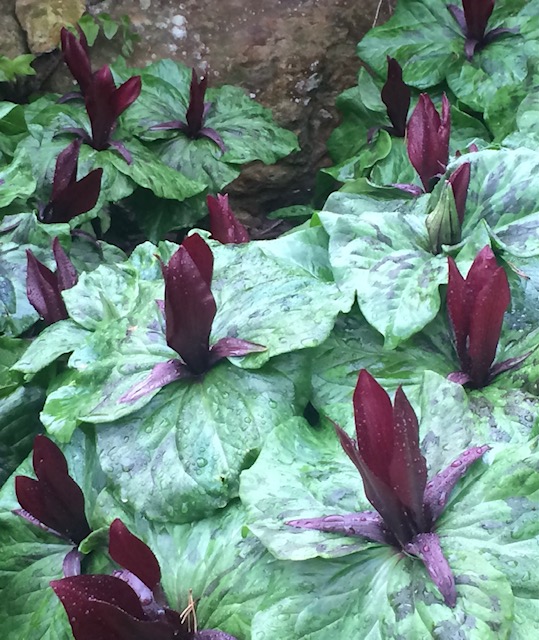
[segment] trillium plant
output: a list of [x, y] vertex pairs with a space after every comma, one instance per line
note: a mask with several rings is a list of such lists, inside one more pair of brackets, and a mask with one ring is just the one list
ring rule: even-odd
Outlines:
[[516, 368], [528, 357], [529, 353], [503, 361], [493, 365], [501, 332], [504, 315], [511, 301], [508, 279], [504, 269], [498, 265], [492, 249], [487, 245], [478, 253], [465, 279], [460, 273], [453, 258], [448, 257], [449, 273], [449, 281], [447, 291], [447, 306], [449, 319], [453, 330], [455, 348], [462, 369], [449, 375], [451, 380], [475, 388], [480, 388], [489, 384], [498, 374]]
[[361, 536], [378, 543], [391, 545], [401, 552], [417, 557], [423, 562], [430, 576], [442, 594], [446, 604], [453, 608], [456, 603], [455, 579], [445, 557], [435, 530], [436, 521], [441, 515], [454, 487], [472, 463], [481, 457], [491, 447], [483, 446], [468, 448], [450, 465], [427, 482], [427, 463], [419, 448], [417, 417], [401, 387], [397, 389], [393, 407], [387, 393], [365, 369], [359, 375], [353, 398], [357, 440], [353, 440], [341, 427], [334, 425], [342, 447], [361, 475], [366, 496], [375, 510], [345, 515], [331, 515], [318, 518], [291, 520], [286, 523], [291, 526], [317, 530], [349, 536]]
[[467, 60], [471, 60], [476, 52], [504, 34], [513, 33], [513, 29], [503, 28], [496, 28], [487, 30], [488, 23], [494, 9], [495, 0], [462, 0], [462, 8], [454, 4], [449, 4], [447, 7], [461, 29], [465, 39], [464, 49]]
[[112, 521], [109, 531], [109, 552], [111, 557], [121, 568], [112, 575], [78, 575], [51, 582], [51, 586], [67, 612], [75, 640], [93, 640], [97, 638], [123, 640], [236, 640], [230, 635], [214, 629], [198, 631], [195, 605], [192, 600], [181, 613], [170, 608], [161, 586], [161, 570], [157, 559], [149, 547], [141, 540], [130, 532], [120, 519]]
[[195, 233], [184, 240], [167, 265], [161, 265], [165, 282], [165, 295], [163, 307], [165, 319], [166, 342], [180, 357], [156, 365], [148, 378], [122, 396], [120, 402], [132, 402], [140, 397], [173, 381], [187, 378], [198, 379], [223, 358], [241, 356], [266, 350], [264, 346], [233, 337], [222, 338], [210, 347], [210, 335], [217, 308], [211, 289], [213, 270], [213, 255], [210, 248], [200, 235]]
[[154, 131], [163, 130], [179, 130], [191, 139], [206, 138], [214, 142], [224, 154], [226, 151], [226, 147], [220, 135], [215, 129], [205, 126], [205, 120], [212, 106], [212, 102], [205, 102], [205, 97], [208, 81], [207, 75], [203, 76], [199, 79], [196, 69], [192, 69], [188, 108], [185, 115], [185, 120], [176, 120], [154, 125], [149, 129]]
[[396, 59], [387, 56], [387, 79], [381, 91], [381, 98], [386, 108], [388, 117], [392, 126], [380, 126], [371, 128], [368, 133], [368, 142], [372, 140], [373, 136], [378, 130], [382, 129], [396, 137], [404, 138], [406, 133], [406, 126], [409, 108], [411, 101], [411, 88], [403, 81], [402, 68]]
[[38, 216], [41, 221], [47, 223], [68, 222], [77, 216], [87, 212], [94, 208], [99, 196], [103, 172], [102, 168], [94, 169], [81, 179], [77, 181], [78, 159], [82, 140], [73, 140], [59, 155], [56, 161], [51, 198], [47, 204], [41, 207]]
[[37, 435], [34, 440], [33, 453], [33, 466], [37, 479], [21, 475], [15, 476], [15, 488], [16, 496], [21, 508], [14, 512], [29, 522], [75, 546], [65, 557], [63, 563], [64, 576], [80, 574], [81, 555], [77, 550], [78, 546], [91, 532], [85, 513], [85, 502], [82, 490], [69, 474], [66, 460], [60, 449], [47, 436]]
[[62, 292], [73, 287], [77, 283], [78, 277], [74, 266], [60, 244], [59, 239], [55, 238], [52, 244], [52, 249], [57, 268], [55, 273], [35, 257], [31, 250], [27, 249], [27, 267], [26, 288], [28, 300], [43, 319], [47, 325], [55, 323], [68, 317], [66, 306], [62, 296]]
[[[278, 126], [269, 110], [239, 86], [217, 85], [178, 58], [136, 68], [124, 57], [94, 69], [92, 48], [100, 28], [107, 39], [127, 24], [100, 12], [58, 35], [76, 93], [37, 95], [22, 103], [0, 101], [0, 633], [2, 640], [418, 640], [532, 640], [539, 625], [539, 400], [539, 0], [397, 0], [387, 21], [370, 30], [358, 45], [358, 81], [335, 100], [342, 117], [327, 141], [332, 165], [320, 170], [312, 198], [295, 179], [302, 155], [272, 169], [273, 187], [261, 184], [266, 168], [299, 149], [297, 134]], [[315, 109], [328, 68], [323, 59], [306, 82], [296, 79]], [[244, 192], [249, 183], [260, 198]]]
[[219, 194], [215, 197], [210, 195], [206, 197], [209, 214], [211, 237], [223, 244], [241, 244], [249, 241], [249, 235], [247, 230], [241, 222], [235, 216], [229, 204], [228, 195], [223, 195]]

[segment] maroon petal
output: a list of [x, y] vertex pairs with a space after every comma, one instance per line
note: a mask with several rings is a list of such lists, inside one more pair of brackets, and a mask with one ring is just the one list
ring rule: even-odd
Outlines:
[[[170, 260], [165, 270], [165, 311], [167, 344], [179, 354], [194, 375], [200, 375], [209, 369], [209, 339], [211, 328], [216, 312], [216, 305], [209, 283], [214, 262], [209, 247], [205, 251], [200, 243], [205, 244], [199, 236], [195, 239], [198, 233], [187, 238]], [[211, 257], [210, 261], [207, 250]]]
[[76, 181], [77, 173], [78, 160], [80, 149], [82, 143], [80, 139], [75, 139], [57, 156], [53, 181], [52, 196], [52, 200], [57, 199], [68, 186]]
[[208, 127], [202, 127], [199, 131], [197, 137], [202, 138], [204, 137], [214, 142], [220, 149], [223, 154], [225, 153], [227, 149], [225, 144], [222, 138], [215, 129]]
[[424, 500], [425, 506], [432, 518], [433, 523], [437, 520], [443, 511], [455, 486], [459, 479], [465, 475], [471, 465], [492, 448], [488, 445], [484, 445], [479, 447], [471, 447], [460, 454], [448, 467], [441, 471], [429, 481], [425, 489]]
[[445, 604], [452, 608], [456, 605], [456, 600], [457, 596], [454, 576], [441, 548], [439, 537], [434, 533], [420, 533], [406, 546], [405, 551], [421, 559], [422, 560], [429, 575], [443, 597]]
[[471, 166], [469, 162], [462, 164], [453, 172], [448, 181], [451, 185], [452, 189], [460, 225], [463, 225], [468, 189], [470, 180]]
[[210, 288], [212, 280], [214, 259], [213, 254], [209, 246], [199, 234], [195, 233], [183, 239], [182, 245], [187, 251], [192, 259], [201, 275], [208, 286]]
[[195, 136], [199, 133], [203, 126], [205, 106], [204, 99], [208, 81], [207, 76], [202, 77], [199, 82], [195, 69], [193, 67], [192, 72], [190, 88], [190, 100], [186, 114], [186, 120], [189, 130], [189, 135]]
[[156, 389], [160, 389], [170, 383], [177, 380], [192, 377], [191, 373], [187, 367], [177, 359], [173, 359], [160, 363], [154, 366], [149, 376], [139, 383], [135, 385], [119, 398], [119, 402], [124, 403], [132, 403]]
[[510, 303], [510, 291], [507, 276], [503, 268], [499, 267], [497, 271], [483, 288], [474, 302], [470, 325], [468, 351], [470, 366], [468, 372], [475, 387], [481, 387], [488, 383], [490, 368], [494, 360], [502, 327], [504, 314]]
[[354, 513], [343, 515], [339, 514], [316, 518], [290, 520], [285, 522], [286, 525], [298, 528], [317, 530], [330, 533], [335, 533], [347, 536], [356, 537], [362, 537], [377, 542], [384, 543], [388, 543], [387, 533], [382, 519], [378, 513], [370, 511]]
[[34, 439], [33, 465], [38, 480], [34, 480], [25, 476], [15, 476], [15, 488], [18, 501], [22, 508], [44, 525], [52, 529], [77, 545], [91, 533], [85, 514], [85, 503], [83, 494], [79, 486], [69, 475], [65, 458], [59, 448], [50, 440], [44, 436], [39, 435]]
[[466, 373], [462, 371], [455, 371], [447, 375], [448, 380], [457, 384], [464, 385], [468, 384], [471, 380], [470, 376]]
[[59, 239], [55, 237], [52, 244], [53, 252], [57, 266], [56, 275], [60, 291], [66, 290], [72, 288], [78, 282], [78, 276], [75, 268], [60, 244]]
[[381, 94], [381, 98], [387, 109], [387, 113], [394, 129], [395, 135], [399, 137], [404, 137], [406, 132], [406, 124], [408, 112], [411, 100], [411, 90], [403, 80], [402, 69], [396, 59], [387, 56], [388, 67], [387, 80], [382, 89]]
[[43, 264], [35, 258], [31, 250], [27, 250], [27, 269], [26, 288], [28, 300], [47, 324], [52, 324], [68, 317], [67, 310], [64, 302], [61, 296], [58, 280], [55, 274]]
[[223, 244], [237, 244], [249, 242], [249, 235], [247, 230], [237, 219], [231, 209], [228, 200], [228, 195], [222, 195], [218, 194], [217, 197], [207, 195], [207, 204], [209, 213], [211, 237]]
[[[413, 516], [415, 525], [421, 530], [426, 530], [430, 524], [427, 520], [423, 506], [423, 496], [427, 480], [427, 468], [426, 461], [419, 448], [419, 429], [416, 415], [401, 387], [399, 386], [395, 396], [393, 413], [394, 437], [391, 458], [389, 462], [389, 475], [392, 488], [402, 504], [410, 510]], [[389, 449], [385, 454], [390, 455]]]
[[220, 340], [210, 348], [210, 361], [213, 364], [226, 357], [241, 357], [256, 352], [262, 352], [267, 349], [265, 346], [255, 343], [231, 337], [230, 337], [220, 339]]
[[161, 573], [159, 564], [156, 557], [148, 546], [141, 540], [129, 531], [120, 519], [116, 518], [112, 523], [109, 532], [109, 552], [112, 559], [121, 566], [137, 576], [149, 589], [153, 591], [161, 580]]
[[420, 178], [426, 192], [430, 192], [440, 175], [444, 172], [447, 165], [449, 154], [449, 141], [450, 127], [449, 104], [445, 93], [442, 98], [442, 115], [439, 115], [430, 97], [426, 94], [421, 94], [418, 103], [411, 116], [407, 128], [407, 150], [410, 161]]
[[103, 150], [107, 149], [109, 145], [109, 141], [116, 124], [116, 115], [114, 101], [113, 97], [116, 89], [110, 68], [106, 64], [94, 74], [93, 81], [85, 96], [85, 103], [87, 112], [90, 120], [92, 133], [92, 139], [91, 144], [97, 150]]
[[479, 252], [474, 260], [466, 277], [466, 286], [469, 291], [469, 296], [472, 300], [476, 300], [482, 290], [498, 270], [499, 268], [496, 258], [490, 246], [486, 245]]
[[142, 85], [140, 76], [133, 76], [116, 89], [112, 98], [112, 106], [114, 118], [118, 118], [140, 95]]
[[75, 639], [82, 640], [174, 640], [174, 629], [165, 623], [157, 621], [145, 622], [142, 607], [136, 594], [127, 583], [113, 576], [101, 575], [83, 575], [50, 582], [53, 589], [65, 608]]
[[61, 41], [63, 57], [71, 73], [79, 85], [83, 94], [85, 93], [92, 81], [92, 71], [88, 53], [88, 46], [86, 38], [79, 27], [80, 40], [73, 34], [63, 27], [61, 33]]
[[464, 14], [466, 22], [466, 34], [468, 38], [481, 42], [485, 33], [488, 21], [494, 9], [494, 0], [462, 0]]
[[52, 200], [50, 213], [47, 217], [47, 222], [68, 222], [77, 216], [90, 210], [96, 205], [100, 191], [103, 172], [103, 168], [99, 168], [92, 171], [78, 182], [73, 182], [69, 185]]

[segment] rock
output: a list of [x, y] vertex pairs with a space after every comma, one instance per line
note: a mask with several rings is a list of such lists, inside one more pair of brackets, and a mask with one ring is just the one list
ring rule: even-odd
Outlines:
[[16, 0], [15, 10], [18, 21], [26, 33], [28, 46], [32, 53], [37, 54], [50, 52], [58, 46], [60, 39], [60, 29], [68, 23], [74, 24], [80, 19], [84, 12], [86, 7], [84, 0]]
[[0, 55], [13, 58], [28, 52], [24, 36], [16, 19], [14, 11], [14, 1], [10, 0], [0, 0], [0, 15], [2, 16], [0, 30]]
[[[285, 206], [309, 200], [317, 169], [327, 163], [325, 142], [338, 121], [333, 101], [341, 91], [355, 83], [359, 64], [355, 51], [356, 44], [372, 25], [380, 0], [227, 0], [110, 0], [92, 3], [91, 12], [107, 11], [116, 19], [126, 13], [141, 37], [130, 60], [136, 67], [167, 56], [191, 65], [209, 64], [211, 85], [230, 84], [240, 85], [265, 106], [270, 107], [279, 124], [296, 132], [299, 136], [302, 151], [272, 167], [253, 162], [229, 188], [236, 210], [258, 215]], [[389, 0], [384, 0], [379, 22], [388, 17]]]

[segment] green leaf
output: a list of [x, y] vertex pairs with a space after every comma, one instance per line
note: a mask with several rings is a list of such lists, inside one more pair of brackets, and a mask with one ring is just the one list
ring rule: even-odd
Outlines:
[[[397, 6], [393, 15], [386, 23], [370, 31], [358, 45], [358, 56], [383, 77], [385, 72], [387, 55], [396, 58], [403, 68], [404, 81], [419, 89], [424, 90], [446, 82], [458, 99], [474, 110], [482, 112], [500, 87], [516, 87], [524, 81], [528, 73], [528, 62], [537, 57], [525, 47], [525, 38], [517, 34], [508, 34], [490, 43], [474, 55], [472, 61], [467, 61], [464, 54], [464, 37], [459, 26], [448, 10], [446, 0], [402, 0]], [[524, 0], [497, 0], [488, 28], [524, 28], [529, 17], [516, 17], [518, 11], [526, 4]]]
[[426, 199], [418, 199], [411, 211], [407, 201], [395, 201], [386, 212], [382, 201], [371, 203], [371, 199], [345, 194], [336, 193], [330, 197], [319, 217], [330, 238], [329, 251], [330, 259], [337, 284], [346, 292], [356, 292], [360, 309], [369, 323], [383, 334], [386, 348], [393, 348], [420, 330], [436, 316], [440, 305], [439, 286], [447, 281], [447, 260], [443, 255], [434, 256], [430, 253], [423, 209]]
[[11, 58], [0, 54], [0, 82], [11, 82], [15, 81], [17, 76], [32, 76], [36, 74], [35, 70], [31, 65], [35, 58], [35, 56], [31, 54], [24, 54]]
[[6, 167], [0, 168], [0, 209], [6, 207], [18, 198], [25, 199], [32, 195], [36, 188], [36, 179], [33, 177], [28, 157], [22, 154]]
[[[406, 557], [387, 547], [379, 547], [331, 560], [316, 559], [298, 563], [284, 563], [271, 582], [266, 605], [253, 619], [252, 639], [283, 638], [290, 640], [322, 640], [330, 635], [337, 638], [365, 638], [371, 640], [388, 640], [396, 638], [464, 638], [472, 640], [496, 640], [509, 637], [514, 600], [509, 582], [502, 573], [482, 558], [450, 551], [449, 561], [457, 577], [457, 603], [454, 609], [447, 607], [419, 561]], [[441, 541], [446, 551], [449, 540]]]
[[[237, 494], [240, 471], [252, 463], [266, 437], [276, 425], [301, 410], [301, 402], [297, 397], [296, 384], [303, 399], [306, 378], [300, 367], [295, 377], [290, 379], [290, 356], [276, 362], [259, 371], [244, 371], [226, 363], [220, 364], [206, 374], [203, 381], [179, 381], [164, 388], [142, 410], [115, 421], [100, 425], [96, 433], [100, 462], [112, 491], [133, 510], [152, 520], [176, 522], [187, 522], [199, 519], [224, 506]], [[80, 418], [103, 423], [107, 418], [106, 410], [95, 412]]]

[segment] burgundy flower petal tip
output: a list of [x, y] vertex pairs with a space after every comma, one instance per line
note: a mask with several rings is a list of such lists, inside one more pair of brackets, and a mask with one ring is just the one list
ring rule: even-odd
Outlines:
[[418, 197], [425, 193], [422, 188], [416, 185], [409, 183], [393, 183], [389, 186], [391, 186], [404, 192], [414, 197]]
[[24, 476], [15, 476], [15, 489], [17, 498], [23, 510], [45, 527], [77, 545], [91, 533], [85, 513], [85, 503], [83, 494], [79, 486], [69, 475], [66, 460], [60, 449], [50, 440], [46, 436], [39, 435], [34, 439], [33, 460], [33, 465], [37, 480]]
[[240, 357], [254, 353], [264, 352], [268, 349], [263, 345], [231, 337], [227, 337], [221, 339], [210, 348], [210, 359], [212, 363], [216, 363], [220, 360], [227, 357]]
[[219, 630], [213, 629], [199, 631], [194, 633], [193, 640], [237, 640], [237, 638]]
[[[492, 249], [487, 245], [478, 253], [465, 279], [460, 273], [453, 259], [448, 257], [449, 276], [446, 301], [449, 319], [453, 332], [455, 347], [461, 366], [462, 383], [475, 388], [480, 388], [489, 384], [493, 377], [505, 369], [501, 366], [497, 369], [493, 364], [502, 328], [503, 318], [511, 300], [508, 280], [504, 269], [498, 265]], [[456, 374], [451, 374], [451, 381], [460, 381]], [[514, 367], [520, 364], [517, 358]]]
[[121, 566], [135, 575], [152, 591], [156, 588], [161, 579], [161, 571], [157, 559], [149, 547], [141, 540], [130, 532], [120, 519], [115, 519], [110, 526], [109, 535], [109, 551], [111, 558]]
[[92, 171], [80, 180], [77, 180], [78, 159], [82, 140], [77, 138], [61, 152], [57, 159], [53, 181], [52, 195], [49, 202], [44, 208], [41, 217], [42, 221], [47, 223], [68, 222], [75, 217], [90, 210], [96, 205], [100, 192], [103, 169], [99, 168]]
[[79, 85], [83, 96], [92, 82], [92, 72], [87, 41], [83, 31], [79, 28], [79, 38], [64, 27], [61, 31], [61, 47], [64, 60], [73, 76]]
[[42, 317], [47, 325], [49, 325], [69, 317], [61, 293], [60, 285], [57, 275], [49, 269], [44, 264], [37, 260], [31, 250], [27, 250], [27, 268], [26, 287], [27, 297], [30, 303], [41, 317]]
[[209, 213], [211, 237], [223, 244], [239, 244], [249, 242], [249, 235], [247, 229], [238, 221], [229, 205], [228, 196], [219, 194], [215, 197], [210, 195], [207, 196], [207, 204]]
[[284, 522], [289, 526], [304, 529], [309, 529], [355, 537], [362, 537], [377, 542], [384, 543], [388, 543], [387, 534], [383, 521], [379, 514], [372, 511], [363, 511], [365, 512], [353, 513], [342, 515], [338, 514], [317, 518], [296, 519]]
[[406, 552], [419, 558], [422, 560], [430, 577], [442, 595], [445, 604], [449, 607], [455, 608], [457, 596], [454, 575], [443, 553], [438, 536], [434, 533], [419, 533], [405, 548]]
[[451, 124], [450, 117], [450, 106], [447, 97], [443, 93], [441, 114], [438, 113], [430, 97], [425, 93], [420, 95], [419, 100], [408, 122], [407, 129], [407, 150], [410, 161], [420, 178], [425, 192], [430, 192], [446, 169], [449, 157], [449, 141]]
[[411, 89], [403, 80], [403, 74], [402, 69], [397, 60], [388, 56], [387, 58], [388, 66], [387, 79], [381, 91], [381, 98], [387, 110], [387, 114], [392, 124], [390, 132], [397, 137], [405, 137], [406, 131], [406, 123], [411, 100]]
[[471, 166], [469, 162], [467, 162], [460, 165], [451, 175], [448, 180], [448, 181], [451, 186], [460, 225], [463, 224], [469, 185], [471, 173]]
[[116, 127], [118, 118], [140, 95], [141, 87], [141, 76], [134, 76], [123, 83], [120, 87], [116, 87], [110, 68], [106, 65], [94, 73], [91, 84], [85, 94], [85, 104], [91, 126], [92, 135], [89, 143], [95, 150], [105, 150], [112, 146], [121, 153], [125, 147], [113, 144], [112, 135]]

